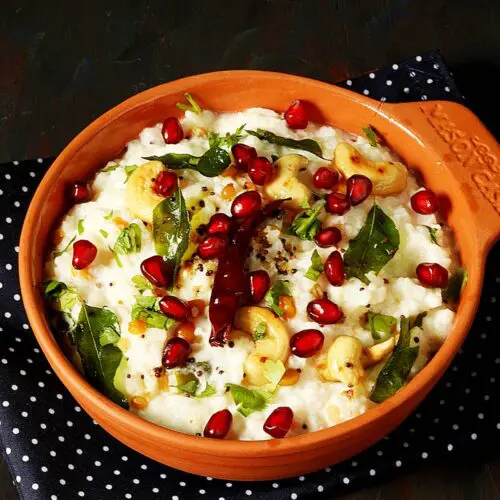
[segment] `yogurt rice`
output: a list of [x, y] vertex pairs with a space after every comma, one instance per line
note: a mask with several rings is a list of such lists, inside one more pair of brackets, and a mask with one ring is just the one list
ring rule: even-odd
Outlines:
[[108, 163], [88, 184], [78, 183], [70, 191], [74, 204], [55, 233], [55, 249], [47, 258], [45, 291], [54, 311], [54, 322], [78, 367], [99, 390], [143, 418], [175, 430], [208, 437], [253, 440], [290, 436], [323, 429], [357, 416], [393, 394], [428, 362], [452, 329], [457, 292], [464, 281], [450, 232], [438, 219], [435, 195], [422, 187], [368, 126], [366, 136], [355, 136], [329, 126], [308, 123], [303, 102], [297, 101], [284, 115], [268, 109], [254, 108], [235, 113], [217, 113], [200, 109], [191, 97], [184, 116], [143, 130], [137, 139], [130, 142], [123, 157]]

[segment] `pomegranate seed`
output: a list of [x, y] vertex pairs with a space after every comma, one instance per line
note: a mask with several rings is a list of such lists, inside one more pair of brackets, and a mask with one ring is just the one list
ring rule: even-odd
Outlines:
[[237, 167], [243, 170], [247, 170], [250, 160], [257, 157], [257, 153], [254, 147], [249, 146], [244, 144], [237, 144], [231, 147], [231, 151], [235, 160], [235, 163]]
[[180, 142], [184, 137], [183, 129], [178, 119], [174, 117], [168, 117], [164, 122], [162, 128], [162, 136], [166, 144], [176, 144]]
[[355, 174], [347, 180], [347, 193], [350, 199], [351, 205], [355, 206], [360, 204], [371, 194], [373, 187], [371, 180], [367, 177], [359, 174]]
[[97, 254], [97, 247], [91, 242], [87, 240], [77, 240], [73, 245], [73, 251], [72, 264], [75, 269], [80, 270], [87, 268], [94, 260]]
[[328, 299], [322, 298], [310, 302], [307, 307], [307, 313], [312, 320], [320, 324], [334, 324], [340, 321], [343, 317], [343, 312], [337, 305]]
[[211, 218], [208, 224], [207, 230], [207, 234], [211, 235], [220, 233], [224, 234], [228, 234], [231, 228], [232, 221], [231, 217], [223, 213], [215, 213]]
[[267, 158], [263, 157], [258, 157], [250, 159], [248, 167], [248, 174], [253, 183], [260, 186], [264, 185], [270, 181], [273, 175], [273, 167], [271, 163]]
[[184, 339], [180, 337], [174, 337], [169, 339], [164, 348], [162, 360], [162, 364], [165, 368], [169, 369], [181, 366], [185, 363], [191, 351], [191, 347], [189, 343]]
[[436, 212], [438, 208], [438, 201], [437, 197], [434, 192], [428, 189], [425, 189], [414, 194], [411, 198], [411, 205], [413, 210], [419, 214], [426, 215], [432, 214]]
[[248, 274], [250, 294], [252, 302], [259, 303], [263, 299], [270, 287], [270, 278], [267, 272], [263, 270], [258, 270]]
[[233, 216], [242, 218], [245, 217], [249, 217], [254, 215], [261, 209], [262, 202], [260, 194], [256, 191], [247, 191], [237, 196], [234, 200], [231, 207], [231, 211]]
[[340, 241], [342, 237], [340, 230], [336, 227], [328, 227], [318, 232], [314, 237], [316, 244], [322, 248], [325, 248], [337, 245]]
[[427, 287], [434, 287], [443, 288], [447, 286], [448, 282], [448, 271], [444, 267], [439, 264], [435, 263], [422, 263], [417, 266], [416, 270], [416, 274], [421, 284]]
[[74, 182], [70, 187], [69, 193], [73, 203], [83, 203], [89, 201], [91, 198], [91, 191], [87, 184], [82, 182]]
[[344, 281], [344, 265], [342, 256], [339, 251], [333, 251], [326, 260], [324, 264], [324, 268], [325, 274], [329, 282], [334, 286], [341, 286]]
[[295, 100], [286, 111], [284, 115], [286, 121], [288, 126], [293, 129], [303, 129], [307, 127], [308, 123], [308, 119], [306, 110], [304, 102], [300, 100]]
[[217, 234], [209, 236], [199, 244], [198, 249], [198, 253], [200, 257], [204, 260], [215, 259], [223, 256], [228, 245], [228, 239], [227, 235], [223, 234]]
[[320, 351], [324, 343], [324, 337], [323, 333], [315, 329], [306, 329], [294, 334], [290, 339], [290, 347], [293, 354], [301, 358], [308, 358]]
[[189, 309], [186, 303], [174, 296], [168, 295], [162, 298], [159, 303], [159, 306], [163, 314], [168, 317], [172, 318], [178, 321], [184, 321], [188, 319]]
[[327, 198], [326, 210], [330, 213], [338, 215], [342, 215], [346, 213], [350, 208], [351, 204], [349, 198], [345, 194], [338, 192], [331, 192]]
[[144, 260], [141, 264], [141, 271], [144, 276], [156, 287], [166, 287], [169, 282], [170, 274], [167, 265], [162, 256], [156, 255]]
[[278, 407], [269, 415], [265, 422], [263, 426], [263, 430], [272, 437], [277, 439], [285, 437], [289, 430], [292, 424], [293, 418], [293, 412], [291, 408], [287, 407]]
[[157, 176], [154, 182], [153, 187], [153, 191], [160, 196], [167, 198], [171, 196], [177, 186], [177, 176], [175, 173], [168, 171], [161, 171]]
[[315, 173], [313, 177], [313, 184], [316, 188], [321, 189], [333, 189], [337, 184], [339, 180], [339, 176], [338, 172], [331, 169], [327, 167], [320, 167]]
[[216, 439], [223, 439], [228, 433], [232, 424], [233, 417], [230, 411], [226, 409], [217, 412], [212, 415], [205, 426], [203, 436]]

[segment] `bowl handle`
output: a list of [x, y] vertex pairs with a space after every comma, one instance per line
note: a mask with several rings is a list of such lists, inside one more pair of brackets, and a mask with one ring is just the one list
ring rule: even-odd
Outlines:
[[454, 173], [459, 182], [469, 191], [476, 202], [474, 208], [476, 223], [476, 228], [482, 247], [488, 250], [500, 236], [500, 146], [492, 135], [475, 115], [467, 108], [459, 104], [446, 101], [425, 101], [423, 102], [405, 103], [385, 106], [386, 110], [395, 115], [400, 123], [411, 130], [425, 144], [431, 144], [441, 155], [445, 163]]

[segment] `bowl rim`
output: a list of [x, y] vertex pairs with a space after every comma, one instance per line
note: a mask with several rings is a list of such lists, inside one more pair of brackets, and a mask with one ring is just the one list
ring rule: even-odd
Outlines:
[[[207, 455], [230, 457], [257, 455], [264, 452], [269, 456], [290, 454], [302, 449], [325, 447], [334, 439], [358, 433], [406, 403], [437, 381], [437, 376], [450, 363], [466, 336], [479, 300], [477, 292], [475, 298], [466, 305], [466, 311], [461, 311], [470, 322], [459, 329], [455, 323], [447, 339], [434, 356], [421, 371], [393, 396], [356, 417], [324, 429], [279, 439], [246, 441], [238, 440], [215, 440], [183, 433], [146, 420], [115, 404], [93, 387], [64, 354], [50, 330], [45, 324], [45, 310], [38, 310], [36, 296], [38, 287], [31, 285], [34, 281], [29, 244], [33, 240], [35, 228], [28, 223], [38, 213], [45, 200], [45, 194], [50, 187], [53, 179], [82, 146], [112, 121], [135, 108], [158, 99], [158, 92], [171, 93], [176, 90], [188, 89], [196, 84], [205, 83], [211, 80], [252, 78], [271, 79], [279, 78], [318, 87], [334, 92], [391, 120], [395, 125], [411, 130], [411, 126], [403, 125], [394, 112], [395, 104], [385, 104], [335, 85], [299, 76], [276, 72], [245, 70], [230, 70], [193, 75], [155, 86], [123, 101], [98, 117], [77, 134], [57, 157], [42, 179], [30, 203], [21, 233], [19, 257], [19, 269], [22, 299], [33, 331], [49, 362], [60, 379], [82, 406], [88, 411], [80, 400], [84, 395], [87, 404], [93, 405], [92, 414], [102, 412], [114, 426], [126, 427], [132, 432], [149, 436], [154, 439], [166, 442], [176, 448], [184, 448]], [[475, 292], [481, 291], [483, 261], [479, 259], [472, 270], [475, 277]]]

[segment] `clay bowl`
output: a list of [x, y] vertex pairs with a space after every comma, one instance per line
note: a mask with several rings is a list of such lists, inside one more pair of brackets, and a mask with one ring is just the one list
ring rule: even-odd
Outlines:
[[[233, 480], [267, 480], [306, 473], [348, 458], [375, 443], [391, 431], [413, 411], [443, 374], [467, 335], [479, 301], [487, 252], [500, 232], [500, 182], [499, 145], [476, 117], [465, 107], [449, 102], [424, 102], [405, 104], [384, 104], [328, 84], [285, 74], [250, 71], [228, 71], [194, 76], [161, 85], [132, 97], [101, 116], [81, 132], [61, 153], [40, 183], [29, 208], [22, 232], [20, 246], [20, 278], [23, 300], [33, 331], [52, 368], [83, 408], [109, 433], [133, 449], [164, 464], [192, 473]], [[249, 442], [211, 440], [179, 433], [145, 421], [112, 403], [92, 387], [63, 354], [50, 330], [40, 286], [43, 276], [43, 266], [51, 231], [66, 210], [63, 193], [68, 182], [89, 178], [108, 160], [118, 156], [127, 142], [136, 137], [143, 128], [164, 120], [166, 116], [180, 114], [174, 104], [182, 100], [184, 91], [189, 91], [204, 108], [220, 111], [235, 111], [254, 106], [283, 110], [296, 98], [307, 100], [317, 111], [312, 120], [329, 124], [358, 134], [367, 123], [373, 125], [409, 166], [420, 173], [425, 183], [439, 195], [446, 220], [455, 233], [462, 261], [469, 274], [469, 281], [463, 293], [453, 331], [431, 362], [408, 384], [394, 396], [363, 415], [323, 431], [277, 440]]]

